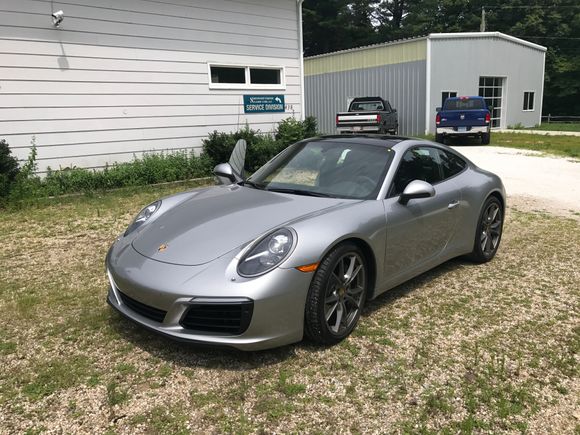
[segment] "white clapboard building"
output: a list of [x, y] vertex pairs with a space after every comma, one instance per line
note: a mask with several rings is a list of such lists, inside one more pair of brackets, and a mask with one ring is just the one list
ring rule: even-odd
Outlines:
[[37, 145], [39, 171], [69, 167], [99, 168], [114, 162], [128, 161], [150, 151], [197, 149], [210, 131], [234, 131], [246, 124], [262, 131], [271, 131], [279, 121], [290, 116], [303, 118], [301, 0], [65, 0], [0, 0], [0, 139], [6, 139], [17, 158], [25, 159], [33, 142]]

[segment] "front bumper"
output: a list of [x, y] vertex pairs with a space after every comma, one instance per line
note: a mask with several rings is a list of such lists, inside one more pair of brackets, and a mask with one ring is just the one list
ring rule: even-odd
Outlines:
[[436, 134], [441, 135], [466, 136], [473, 135], [480, 135], [491, 132], [489, 126], [466, 126], [465, 130], [461, 130], [460, 131], [461, 127], [436, 127]]
[[[207, 264], [196, 266], [179, 266], [149, 259], [136, 252], [130, 244], [121, 240], [112, 246], [106, 258], [106, 263], [110, 284], [107, 300], [110, 305], [124, 316], [150, 330], [180, 341], [232, 347], [243, 350], [258, 350], [276, 347], [299, 341], [303, 338], [304, 310], [305, 302], [312, 277], [312, 273], [303, 273], [295, 269], [278, 268], [264, 275], [251, 279], [240, 277], [236, 271], [236, 252], [231, 252]], [[251, 302], [252, 308], [251, 318], [244, 332], [238, 335], [234, 333], [191, 329], [183, 326], [189, 324], [184, 320], [190, 308], [205, 304], [234, 304], [245, 302]], [[145, 309], [135, 309], [134, 303], [143, 304]], [[149, 312], [162, 313], [157, 317]]]

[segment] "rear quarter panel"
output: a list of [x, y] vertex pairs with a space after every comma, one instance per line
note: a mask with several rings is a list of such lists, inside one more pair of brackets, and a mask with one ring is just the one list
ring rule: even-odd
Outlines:
[[457, 177], [457, 181], [462, 189], [462, 198], [463, 220], [458, 225], [455, 241], [450, 247], [453, 251], [453, 255], [461, 255], [469, 253], [473, 250], [477, 225], [485, 201], [491, 194], [497, 194], [501, 197], [505, 209], [506, 199], [505, 189], [501, 180], [497, 175], [479, 168], [466, 159], [469, 163], [469, 168]]

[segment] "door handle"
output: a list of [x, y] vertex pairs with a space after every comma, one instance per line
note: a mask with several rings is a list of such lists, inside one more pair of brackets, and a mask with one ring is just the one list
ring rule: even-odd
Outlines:
[[448, 204], [448, 209], [450, 209], [450, 210], [455, 208], [459, 206], [459, 201], [454, 201]]

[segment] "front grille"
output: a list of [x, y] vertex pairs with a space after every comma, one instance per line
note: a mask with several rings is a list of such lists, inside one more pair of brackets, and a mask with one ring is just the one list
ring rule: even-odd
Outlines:
[[151, 320], [161, 323], [164, 319], [167, 312], [150, 306], [140, 302], [134, 299], [119, 291], [118, 292], [124, 305], [133, 311]]
[[245, 332], [249, 326], [252, 317], [253, 309], [253, 301], [244, 301], [242, 302], [206, 303], [192, 304], [185, 314], [180, 323], [182, 327], [195, 331], [239, 335]]

